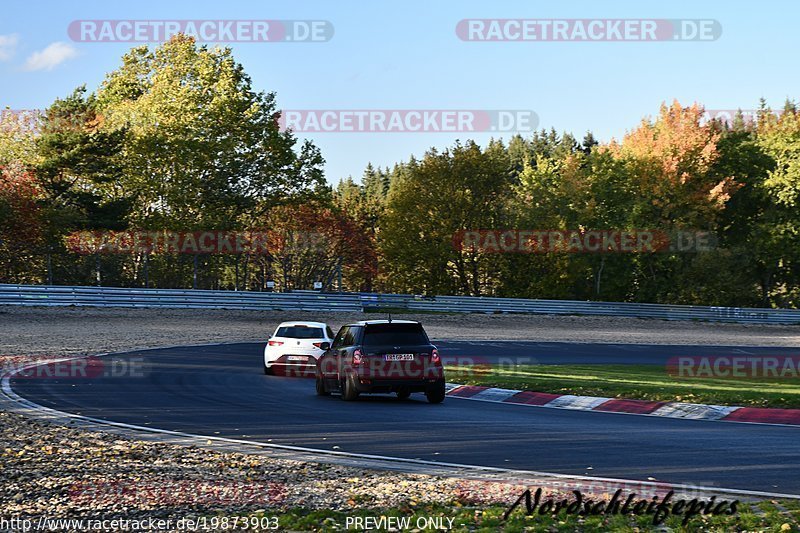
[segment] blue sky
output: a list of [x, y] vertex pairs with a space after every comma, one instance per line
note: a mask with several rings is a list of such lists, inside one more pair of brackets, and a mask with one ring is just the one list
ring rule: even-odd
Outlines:
[[[411, 0], [400, 2], [312, 1], [250, 1], [24, 2], [7, 0], [0, 23], [0, 106], [15, 109], [42, 108], [83, 83], [94, 90], [108, 72], [116, 68], [131, 43], [85, 43], [72, 41], [66, 32], [70, 22], [79, 19], [320, 19], [332, 22], [336, 35], [325, 43], [231, 43], [235, 56], [252, 78], [255, 89], [277, 92], [279, 108], [288, 109], [522, 109], [536, 111], [541, 127], [573, 132], [578, 138], [591, 129], [602, 141], [621, 136], [647, 115], [654, 115], [662, 101], [700, 102], [710, 109], [755, 108], [762, 97], [778, 108], [787, 97], [796, 98], [800, 80], [796, 59], [800, 36], [796, 28], [800, 5], [794, 2], [676, 1], [660, 4], [637, 1], [463, 1]], [[716, 19], [724, 30], [719, 40], [702, 42], [464, 42], [455, 35], [456, 23], [465, 18], [617, 18]], [[299, 135], [313, 140], [323, 150], [329, 182], [348, 175], [360, 176], [368, 161], [383, 167], [422, 153], [431, 146], [446, 147], [458, 139], [473, 138], [483, 145], [490, 134], [458, 133], [316, 133]]]

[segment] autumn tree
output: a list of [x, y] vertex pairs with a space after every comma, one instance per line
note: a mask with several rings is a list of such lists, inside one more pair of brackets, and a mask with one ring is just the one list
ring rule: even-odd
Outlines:
[[763, 105], [758, 117], [757, 144], [774, 162], [760, 186], [760, 190], [768, 200], [769, 209], [764, 210], [752, 238], [752, 244], [761, 253], [756, 257], [760, 264], [760, 278], [764, 303], [795, 307], [800, 304], [800, 215], [800, 125], [800, 114], [793, 102], [788, 100], [779, 116]]
[[708, 226], [721, 211], [731, 194], [739, 185], [730, 177], [719, 177], [710, 172], [719, 155], [717, 145], [721, 135], [712, 125], [702, 123], [703, 108], [697, 104], [685, 108], [676, 102], [670, 105], [662, 104], [659, 114], [655, 121], [645, 120], [634, 130], [625, 135], [621, 143], [612, 142], [608, 147], [617, 158], [625, 161], [639, 201], [635, 206], [635, 218], [637, 222], [668, 227], [683, 225], [694, 228]]
[[[546, 135], [542, 133], [531, 146], [534, 157], [524, 165], [518, 176], [513, 203], [516, 227], [532, 230], [622, 229], [628, 227], [630, 207], [633, 197], [624, 165], [605, 150], [594, 150], [596, 144], [588, 135], [586, 143], [579, 145], [570, 134], [558, 135], [551, 132]], [[597, 255], [550, 253], [546, 254], [518, 254], [509, 258], [508, 292], [533, 297], [585, 299], [625, 295], [630, 270], [627, 259], [606, 254]]]
[[476, 295], [490, 293], [500, 280], [496, 274], [498, 257], [469, 250], [461, 250], [454, 246], [454, 237], [459, 231], [502, 227], [505, 222], [505, 209], [510, 192], [509, 163], [507, 151], [501, 143], [493, 141], [484, 150], [472, 141], [441, 151], [431, 150], [419, 161], [413, 159], [398, 169], [388, 194], [386, 213], [381, 222], [379, 245], [381, 252], [381, 275], [389, 290], [439, 294], [458, 293]]
[[323, 289], [329, 291], [338, 289], [341, 274], [343, 290], [360, 291], [370, 284], [376, 273], [376, 253], [373, 242], [363, 228], [345, 214], [324, 206], [308, 204], [277, 206], [265, 214], [260, 225], [267, 239], [264, 252], [253, 256], [254, 271], [278, 283], [278, 287], [284, 290], [313, 288], [313, 283], [319, 281], [323, 283]]
[[[742, 185], [729, 175], [720, 175], [718, 163], [720, 156], [719, 145], [722, 134], [714, 124], [702, 122], [703, 108], [696, 104], [687, 107], [674, 102], [670, 105], [663, 104], [655, 120], [645, 120], [635, 129], [625, 135], [621, 142], [611, 142], [607, 148], [615, 158], [623, 162], [634, 195], [630, 207], [629, 227], [662, 231], [672, 235], [677, 231], [716, 231], [727, 202]], [[696, 253], [640, 254], [632, 267], [637, 273], [635, 281], [636, 292], [630, 297], [642, 301], [658, 301], [664, 297], [682, 303], [695, 303], [688, 294], [689, 302], [674, 293], [676, 288], [686, 286], [681, 274], [690, 272], [698, 257]]]
[[41, 124], [42, 115], [36, 110], [21, 111], [8, 109], [0, 109], [0, 167], [8, 167], [14, 165], [29, 168], [36, 164], [37, 159], [36, 140]]
[[310, 194], [324, 186], [321, 167], [323, 160], [318, 149], [308, 142], [296, 149], [297, 140], [290, 131], [280, 131], [274, 93], [255, 92], [249, 77], [234, 59], [229, 48], [198, 47], [192, 37], [178, 35], [157, 48], [138, 47], [125, 54], [122, 66], [108, 75], [99, 90], [97, 98], [107, 132], [125, 128], [128, 136], [123, 151], [125, 165], [121, 184], [136, 200], [131, 222], [139, 226], [186, 228], [230, 228], [239, 222], [244, 224], [264, 213], [277, 202]]
[[0, 168], [0, 283], [36, 283], [43, 279], [43, 262], [38, 253], [42, 236], [41, 211], [38, 202], [40, 195], [40, 188], [33, 174], [18, 163]]
[[[391, 173], [387, 170], [376, 169], [368, 163], [360, 183], [356, 183], [351, 177], [340, 181], [334, 190], [332, 198], [334, 207], [343, 215], [351, 219], [370, 240], [372, 249], [377, 248], [377, 242], [382, 218], [385, 212]], [[363, 289], [369, 291], [376, 289], [373, 285], [374, 277], [370, 277]], [[372, 270], [377, 271], [377, 264], [374, 264]]]

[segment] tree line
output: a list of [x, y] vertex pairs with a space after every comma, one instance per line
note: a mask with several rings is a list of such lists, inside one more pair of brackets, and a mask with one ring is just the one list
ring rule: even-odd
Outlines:
[[[776, 114], [763, 101], [754, 120], [739, 113], [731, 122], [706, 119], [701, 105], [663, 104], [655, 117], [643, 120], [621, 139], [600, 144], [589, 132], [582, 139], [548, 130], [479, 145], [472, 141], [458, 142], [386, 168], [368, 166], [359, 180], [348, 177], [328, 186], [323, 173], [324, 158], [317, 147], [280, 128], [275, 94], [255, 91], [250, 79], [228, 50], [199, 46], [189, 37], [178, 36], [156, 48], [134, 47], [93, 93], [82, 87], [47, 108], [33, 129], [10, 114], [0, 115], [0, 282], [78, 284], [266, 290], [310, 289], [317, 280], [328, 290], [677, 303], [713, 305], [797, 307], [800, 298], [797, 200], [800, 195], [800, 116], [790, 100]], [[714, 247], [652, 253], [526, 253], [456, 245], [457, 235], [479, 230], [491, 232], [541, 230], [583, 233], [597, 231], [701, 232], [713, 236]], [[272, 243], [264, 254], [170, 254], [135, 248], [128, 253], [75, 253], [70, 241], [79, 232], [147, 231], [265, 231]], [[313, 234], [317, 247], [298, 245]]]

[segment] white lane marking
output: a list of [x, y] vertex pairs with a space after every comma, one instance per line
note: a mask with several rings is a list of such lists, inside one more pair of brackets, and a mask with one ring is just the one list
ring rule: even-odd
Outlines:
[[547, 407], [580, 410], [591, 410], [611, 399], [609, 398], [585, 396], [567, 395], [563, 395], [544, 405]]
[[674, 402], [665, 405], [654, 411], [649, 415], [676, 418], [691, 419], [700, 420], [719, 420], [742, 407], [697, 404]]

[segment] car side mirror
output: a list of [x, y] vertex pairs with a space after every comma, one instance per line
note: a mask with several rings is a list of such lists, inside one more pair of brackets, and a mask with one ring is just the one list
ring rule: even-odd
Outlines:
[[325, 351], [329, 350], [331, 346], [332, 345], [328, 342], [323, 342], [322, 344], [321, 342], [320, 348]]

